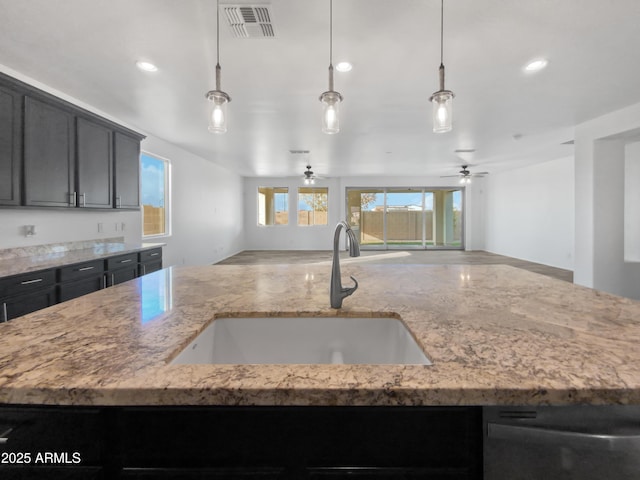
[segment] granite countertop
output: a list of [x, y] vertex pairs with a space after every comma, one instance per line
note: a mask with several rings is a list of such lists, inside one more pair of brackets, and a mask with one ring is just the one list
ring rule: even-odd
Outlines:
[[89, 261], [116, 255], [136, 252], [163, 246], [163, 243], [125, 243], [116, 238], [112, 241], [69, 242], [65, 244], [55, 244], [0, 250], [0, 277], [4, 277], [51, 268], [55, 268], [82, 262]]
[[402, 318], [434, 365], [169, 365], [170, 360], [216, 317], [287, 315], [336, 315], [329, 305], [330, 263], [309, 265], [171, 267], [0, 325], [0, 403], [80, 405], [445, 405], [640, 404], [640, 303], [504, 265], [372, 265], [344, 262], [341, 269], [346, 283], [348, 275], [356, 276], [360, 286], [337, 313], [343, 316], [393, 316]]

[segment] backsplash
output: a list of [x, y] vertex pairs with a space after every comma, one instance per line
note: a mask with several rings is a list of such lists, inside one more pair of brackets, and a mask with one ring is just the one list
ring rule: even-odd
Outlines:
[[106, 238], [90, 240], [65, 242], [19, 247], [4, 249], [0, 249], [0, 260], [7, 260], [24, 257], [29, 257], [52, 254], [53, 253], [61, 253], [78, 250], [102, 248], [101, 247], [107, 244], [121, 244], [125, 242], [125, 237], [114, 237], [112, 238]]

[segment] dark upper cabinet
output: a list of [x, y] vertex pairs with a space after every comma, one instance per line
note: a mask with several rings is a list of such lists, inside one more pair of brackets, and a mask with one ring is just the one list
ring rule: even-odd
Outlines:
[[20, 195], [20, 164], [21, 160], [22, 116], [21, 102], [24, 96], [14, 91], [0, 86], [0, 205], [19, 205], [21, 200]]
[[139, 167], [140, 143], [144, 136], [24, 83], [0, 73], [0, 206], [67, 207], [140, 209]]
[[25, 204], [32, 206], [53, 206], [64, 207], [76, 205], [77, 198], [74, 187], [74, 167], [75, 161], [74, 138], [74, 117], [71, 113], [56, 106], [27, 96], [25, 100], [24, 145]]
[[107, 127], [78, 116], [76, 125], [77, 155], [77, 207], [113, 208], [112, 143], [112, 130]]
[[115, 197], [115, 208], [140, 208], [140, 202], [139, 185], [140, 165], [139, 157], [140, 155], [140, 138], [135, 138], [115, 131], [114, 138]]

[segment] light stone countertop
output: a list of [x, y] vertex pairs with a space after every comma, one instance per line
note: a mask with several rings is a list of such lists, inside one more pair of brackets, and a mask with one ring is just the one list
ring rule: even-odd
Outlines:
[[165, 269], [0, 325], [0, 403], [71, 405], [445, 405], [640, 404], [640, 303], [504, 265], [372, 265], [343, 263], [342, 270], [345, 285], [350, 274], [356, 277], [361, 287], [343, 302], [342, 316], [397, 316], [408, 326], [434, 365], [168, 365], [169, 361], [217, 316], [336, 315], [329, 305], [330, 263], [325, 264], [179, 267]]
[[107, 242], [77, 242], [76, 247], [85, 247], [69, 249], [66, 244], [44, 245], [12, 249], [0, 250], [0, 278], [25, 273], [52, 268], [56, 268], [74, 264], [108, 257], [116, 255], [131, 253], [164, 246], [164, 243], [126, 243], [119, 241]]

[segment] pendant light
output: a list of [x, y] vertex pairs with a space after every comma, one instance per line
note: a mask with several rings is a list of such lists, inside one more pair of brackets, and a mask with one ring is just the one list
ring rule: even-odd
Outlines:
[[224, 134], [227, 130], [227, 105], [231, 100], [230, 96], [220, 89], [220, 85], [221, 69], [219, 61], [219, 46], [220, 42], [219, 37], [219, 0], [216, 3], [217, 10], [216, 14], [217, 30], [217, 43], [216, 86], [215, 90], [209, 91], [206, 95], [207, 99], [213, 104], [209, 119], [209, 124], [208, 128], [209, 132], [213, 133]]
[[445, 89], [445, 68], [443, 62], [443, 4], [444, 0], [441, 0], [441, 61], [439, 69], [439, 83], [440, 89], [429, 98], [433, 105], [433, 132], [438, 133], [443, 133], [451, 131], [452, 127], [452, 102], [455, 95], [452, 91]]
[[333, 0], [330, 0], [330, 53], [329, 76], [329, 90], [321, 94], [319, 99], [323, 104], [323, 124], [322, 131], [327, 134], [334, 134], [339, 132], [339, 104], [343, 99], [342, 95], [334, 90], [332, 56], [332, 6]]

